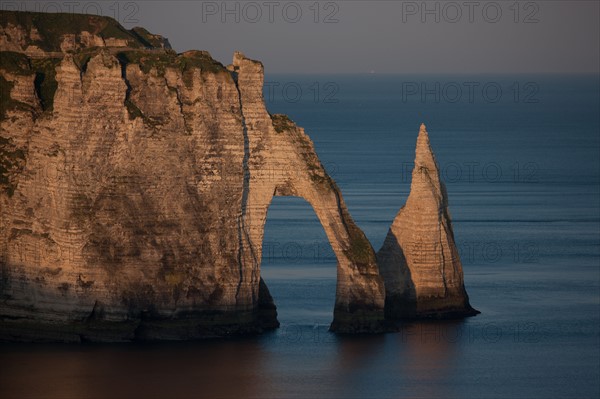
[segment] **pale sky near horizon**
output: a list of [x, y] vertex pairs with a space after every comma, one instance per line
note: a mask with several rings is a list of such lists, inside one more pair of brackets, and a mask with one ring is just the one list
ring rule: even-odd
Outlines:
[[231, 63], [233, 50], [241, 50], [249, 57], [261, 60], [269, 72], [318, 73], [561, 73], [600, 73], [600, 1], [562, 0], [518, 1], [368, 1], [364, 0], [338, 1], [163, 1], [3, 1], [1, 9], [25, 9], [32, 11], [84, 12], [116, 17], [125, 27], [142, 26], [153, 32], [166, 36], [176, 51], [193, 49], [208, 50], [214, 58], [225, 64]]

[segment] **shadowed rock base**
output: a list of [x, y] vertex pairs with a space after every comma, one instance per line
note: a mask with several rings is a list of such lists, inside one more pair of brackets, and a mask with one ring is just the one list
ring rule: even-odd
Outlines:
[[384, 313], [381, 309], [365, 307], [361, 307], [350, 311], [343, 309], [334, 309], [334, 319], [330, 326], [330, 331], [340, 334], [367, 334], [391, 332], [393, 330], [389, 323], [386, 322]]
[[245, 312], [205, 312], [175, 319], [165, 319], [146, 317], [141, 319], [122, 322], [112, 322], [97, 320], [77, 322], [43, 323], [32, 321], [12, 320], [2, 320], [2, 326], [0, 330], [0, 341], [25, 342], [121, 342], [144, 341], [175, 341], [238, 336], [256, 334], [275, 328], [279, 325], [276, 319], [265, 319], [262, 313], [258, 310]]
[[467, 298], [463, 296], [446, 297], [442, 298], [420, 298], [418, 303], [414, 300], [410, 300], [400, 295], [391, 295], [386, 298], [385, 311], [385, 316], [387, 320], [435, 319], [453, 319], [474, 316], [481, 312], [471, 307]]
[[267, 330], [274, 329], [278, 328], [280, 324], [277, 318], [277, 312], [275, 304], [266, 284], [261, 277], [259, 284], [258, 318], [258, 325], [263, 329]]
[[182, 312], [173, 317], [162, 317], [155, 312], [147, 311], [142, 312], [130, 320], [123, 321], [107, 320], [105, 311], [101, 305], [96, 306], [91, 314], [79, 321], [73, 320], [62, 320], [50, 321], [39, 315], [31, 314], [26, 318], [0, 318], [0, 341], [27, 342], [121, 342], [144, 341], [178, 341], [251, 335], [278, 328], [277, 310], [266, 284], [260, 278], [258, 308], [248, 310], [228, 310], [201, 309], [189, 312]]

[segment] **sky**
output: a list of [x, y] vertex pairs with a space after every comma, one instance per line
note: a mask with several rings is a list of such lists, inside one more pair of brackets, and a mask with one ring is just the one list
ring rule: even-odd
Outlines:
[[266, 0], [252, 1], [3, 1], [0, 8], [90, 13], [113, 16], [126, 27], [142, 26], [153, 32], [167, 37], [177, 52], [193, 49], [208, 50], [214, 58], [225, 64], [230, 63], [235, 49], [244, 52], [248, 57], [261, 60], [270, 73], [466, 73], [600, 73], [600, 1], [547, 0], [535, 1], [500, 0], [496, 1], [318, 1], [313, 0], [277, 1]]

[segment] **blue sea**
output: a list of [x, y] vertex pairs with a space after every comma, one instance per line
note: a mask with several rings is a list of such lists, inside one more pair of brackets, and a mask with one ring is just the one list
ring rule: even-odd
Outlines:
[[455, 75], [266, 75], [265, 101], [271, 113], [286, 113], [309, 134], [323, 163], [339, 185], [352, 216], [378, 251], [396, 214], [408, 196], [416, 140], [420, 124], [425, 123], [447, 188], [456, 241], [462, 258], [466, 286], [472, 304], [482, 314], [460, 321], [406, 323], [398, 333], [344, 338], [328, 332], [335, 296], [336, 260], [314, 212], [303, 199], [276, 197], [269, 210], [264, 241], [262, 274], [277, 304], [281, 329], [256, 337], [232, 340], [144, 345], [0, 345], [0, 397], [34, 398], [428, 398], [599, 398], [600, 392], [600, 81], [598, 75]]

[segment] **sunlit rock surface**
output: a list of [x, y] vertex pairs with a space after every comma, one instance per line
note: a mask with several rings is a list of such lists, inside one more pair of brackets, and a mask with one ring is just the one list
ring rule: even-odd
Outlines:
[[434, 317], [438, 318], [470, 316], [479, 313], [471, 307], [464, 285], [462, 266], [455, 243], [449, 211], [446, 189], [439, 176], [439, 169], [432, 151], [425, 125], [422, 125], [417, 140], [415, 160], [410, 193], [406, 203], [400, 210], [393, 222], [383, 245], [377, 254], [378, 265], [386, 287], [386, 317], [391, 320]]
[[[385, 292], [372, 247], [348, 213], [339, 188], [326, 173], [307, 134], [284, 115], [269, 115], [262, 99], [263, 65], [236, 52], [232, 65], [225, 67], [200, 50], [176, 55], [159, 36], [155, 46], [119, 29], [111, 42], [111, 29], [90, 33], [98, 24], [97, 17], [73, 16], [76, 31], [46, 32], [41, 14], [4, 12], [0, 12], [0, 122], [0, 339], [23, 340], [84, 341], [177, 340], [260, 332], [277, 326], [276, 309], [265, 282], [260, 279], [262, 242], [268, 206], [275, 195], [302, 196], [312, 205], [338, 258], [338, 282], [332, 330], [339, 332], [376, 332], [382, 329]], [[31, 55], [32, 45], [42, 50]], [[104, 18], [108, 27], [115, 21]]]

